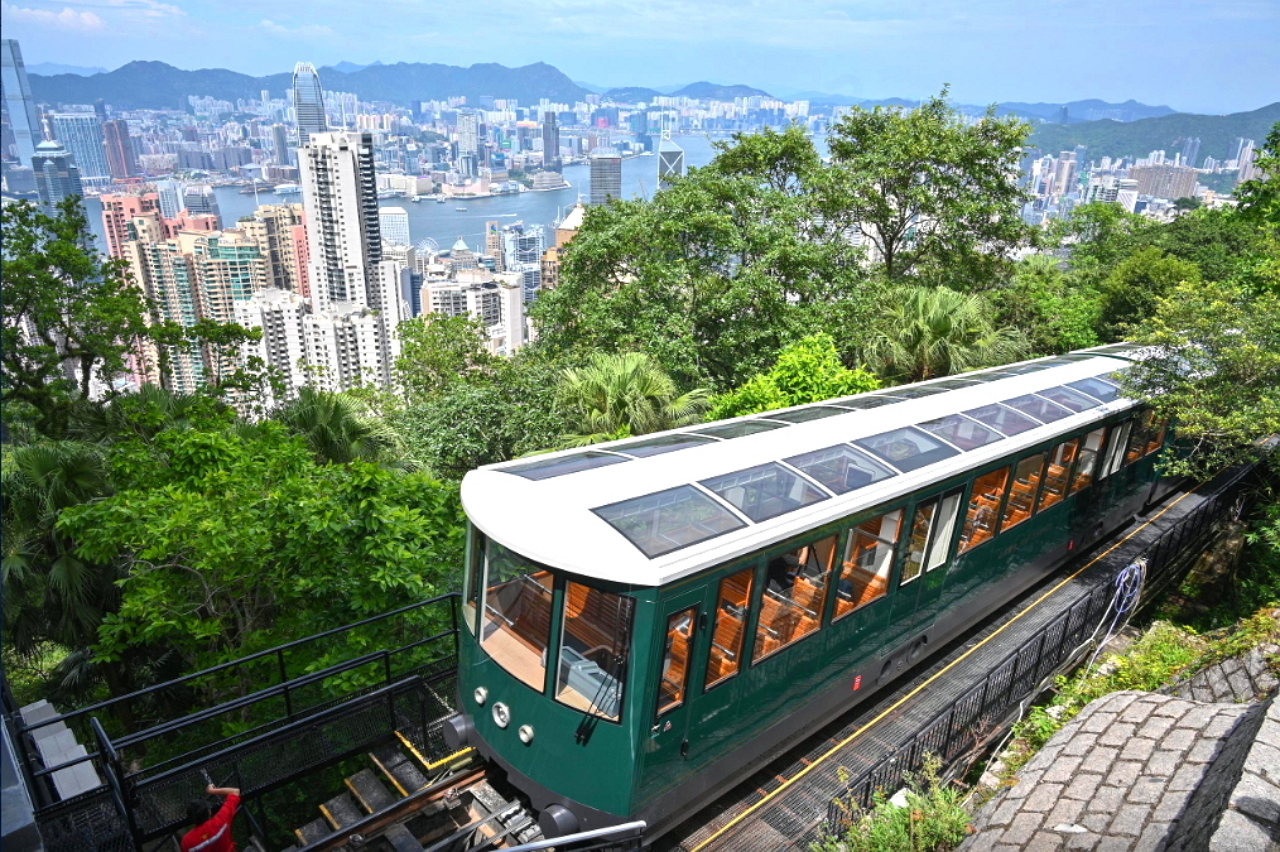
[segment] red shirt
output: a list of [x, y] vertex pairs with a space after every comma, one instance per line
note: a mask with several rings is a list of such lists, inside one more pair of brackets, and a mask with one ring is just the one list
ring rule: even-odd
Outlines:
[[234, 852], [235, 847], [231, 834], [231, 825], [240, 801], [239, 795], [232, 794], [227, 796], [217, 813], [210, 819], [188, 832], [182, 839], [180, 846], [182, 852]]

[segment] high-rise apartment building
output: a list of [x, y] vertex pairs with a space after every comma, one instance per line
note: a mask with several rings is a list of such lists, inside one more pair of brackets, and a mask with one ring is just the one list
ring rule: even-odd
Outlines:
[[56, 141], [45, 141], [36, 146], [31, 162], [41, 205], [46, 212], [52, 215], [58, 203], [69, 196], [83, 196], [83, 189], [78, 168], [72, 155]]
[[289, 143], [288, 128], [283, 124], [274, 124], [272, 128], [272, 140], [276, 165], [291, 166], [295, 164], [294, 153]]
[[590, 161], [590, 205], [604, 205], [609, 198], [622, 198], [621, 190], [622, 160], [617, 151], [611, 148], [600, 148], [593, 152]]
[[306, 145], [313, 134], [328, 131], [323, 92], [318, 73], [311, 63], [300, 62], [295, 65], [292, 88], [299, 144]]
[[22, 166], [32, 166], [32, 159], [42, 138], [36, 109], [18, 42], [11, 39], [2, 39], [0, 43], [0, 93], [13, 141], [13, 150], [0, 151], [4, 158], [15, 157]]
[[552, 110], [548, 110], [543, 113], [542, 135], [543, 149], [543, 168], [549, 171], [559, 171], [561, 167], [559, 131], [556, 113]]
[[457, 128], [458, 158], [462, 174], [468, 177], [473, 177], [478, 174], [480, 141], [480, 122], [479, 117], [474, 111], [459, 111], [457, 118]]
[[1139, 194], [1168, 199], [1175, 199], [1194, 196], [1198, 174], [1194, 169], [1183, 166], [1161, 165], [1137, 166], [1129, 170], [1129, 177], [1137, 182], [1137, 190]]
[[139, 194], [104, 194], [99, 197], [102, 209], [102, 220], [107, 242], [107, 251], [110, 256], [116, 258], [127, 258], [126, 243], [135, 238], [130, 231], [130, 223], [138, 217], [150, 214], [160, 213], [162, 218], [172, 218], [162, 215], [160, 195], [154, 192]]
[[258, 206], [250, 220], [242, 221], [236, 227], [254, 242], [266, 263], [267, 287], [292, 292], [304, 297], [310, 294], [305, 258], [306, 246], [303, 205], [299, 204]]
[[155, 183], [162, 217], [168, 219], [176, 218], [183, 209], [183, 186], [180, 182], [173, 180], [162, 180]]
[[494, 259], [494, 271], [499, 272], [505, 271], [505, 263], [502, 233], [500, 223], [496, 221], [486, 221], [485, 230], [485, 254]]
[[[306, 319], [310, 312], [306, 299], [296, 293], [274, 288], [257, 291], [250, 299], [235, 303], [236, 321], [242, 327], [261, 330], [262, 334], [258, 341], [245, 343], [241, 357], [245, 360], [255, 356], [278, 375], [284, 384], [284, 398], [294, 397], [298, 390], [307, 384]], [[272, 405], [284, 400], [268, 399], [265, 403]]]
[[85, 184], [106, 183], [111, 179], [105, 152], [102, 125], [95, 113], [60, 113], [54, 115], [52, 123], [55, 137], [73, 156], [80, 171], [81, 179]]
[[115, 179], [127, 179], [135, 177], [139, 174], [138, 164], [127, 122], [119, 119], [103, 122], [104, 144], [108, 169], [111, 177]]
[[411, 245], [408, 211], [401, 207], [380, 207], [379, 214], [379, 223], [383, 242], [395, 245]]
[[1184, 140], [1181, 155], [1182, 166], [1196, 167], [1199, 160], [1199, 153], [1201, 145], [1201, 141], [1199, 137], [1194, 138], [1190, 137]]

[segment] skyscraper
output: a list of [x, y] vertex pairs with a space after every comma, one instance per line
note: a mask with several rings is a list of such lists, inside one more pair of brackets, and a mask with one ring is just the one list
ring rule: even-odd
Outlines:
[[457, 118], [457, 127], [458, 155], [461, 173], [469, 177], [475, 176], [478, 170], [479, 136], [479, 116], [473, 111], [459, 111]]
[[112, 120], [103, 123], [104, 143], [108, 168], [111, 177], [117, 179], [127, 179], [137, 176], [139, 172], [137, 161], [127, 123], [123, 120]]
[[666, 189], [674, 179], [682, 177], [684, 173], [684, 150], [670, 139], [664, 135], [658, 146], [658, 183], [660, 189]]
[[18, 42], [10, 39], [0, 40], [0, 93], [14, 140], [14, 150], [0, 152], [6, 157], [14, 155], [23, 166], [31, 166], [36, 147], [42, 139], [35, 105]]
[[296, 120], [300, 145], [306, 145], [312, 133], [326, 132], [328, 128], [325, 113], [323, 92], [317, 71], [311, 63], [299, 62], [295, 67], [293, 78], [293, 91]]
[[210, 215], [220, 217], [219, 205], [213, 187], [207, 184], [193, 184], [185, 187], [183, 191], [183, 208], [193, 215]]
[[183, 209], [183, 196], [184, 188], [180, 182], [173, 180], [162, 180], [155, 183], [159, 201], [160, 212], [163, 218], [170, 219], [176, 218]]
[[72, 156], [57, 141], [45, 141], [36, 146], [31, 161], [41, 205], [47, 213], [54, 214], [57, 203], [70, 196], [83, 196], [83, 191], [78, 168]]
[[601, 148], [593, 152], [590, 163], [590, 205], [604, 205], [609, 198], [622, 198], [621, 185], [622, 161], [620, 155], [613, 148]]
[[1185, 138], [1181, 153], [1182, 165], [1195, 168], [1199, 159], [1199, 153], [1201, 145], [1200, 138]]
[[62, 113], [53, 115], [54, 135], [74, 158], [80, 170], [81, 180], [86, 183], [106, 183], [111, 179], [105, 153], [102, 125], [95, 113]]
[[379, 209], [379, 221], [382, 240], [393, 245], [410, 245], [409, 218], [407, 210], [401, 207], [384, 207]]
[[102, 221], [107, 240], [107, 250], [110, 257], [121, 258], [127, 257], [126, 244], [131, 238], [130, 224], [135, 218], [161, 212], [161, 199], [159, 193], [119, 194], [102, 194], [99, 198], [102, 210]]
[[289, 166], [294, 165], [294, 155], [289, 143], [287, 126], [275, 123], [272, 127], [272, 138], [276, 165]]
[[543, 168], [550, 171], [559, 171], [561, 167], [559, 153], [560, 149], [559, 134], [556, 112], [549, 110], [543, 113], [542, 139], [543, 143]]

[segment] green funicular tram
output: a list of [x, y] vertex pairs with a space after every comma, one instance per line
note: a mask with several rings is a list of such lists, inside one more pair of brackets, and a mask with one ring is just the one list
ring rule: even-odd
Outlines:
[[445, 727], [450, 746], [475, 746], [529, 798], [548, 837], [644, 819], [646, 841], [669, 829], [771, 755], [876, 692], [931, 647], [940, 647], [1164, 494], [1153, 464], [1166, 430], [1148, 411], [1121, 397], [1113, 377], [1136, 357], [1134, 346], [1116, 345], [872, 393], [491, 466], [468, 473], [461, 490], [470, 525], [463, 609], [458, 714]]

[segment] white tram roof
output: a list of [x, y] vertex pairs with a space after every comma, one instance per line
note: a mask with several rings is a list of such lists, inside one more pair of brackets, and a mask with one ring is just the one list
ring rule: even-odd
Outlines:
[[469, 472], [462, 482], [462, 499], [469, 518], [482, 532], [525, 557], [585, 577], [636, 586], [660, 586], [824, 524], [920, 490], [934, 482], [1043, 441], [1054, 434], [1076, 431], [1132, 404], [1105, 378], [1141, 355], [1134, 346], [1117, 344], [1057, 357], [1044, 358], [845, 398], [491, 465]]

